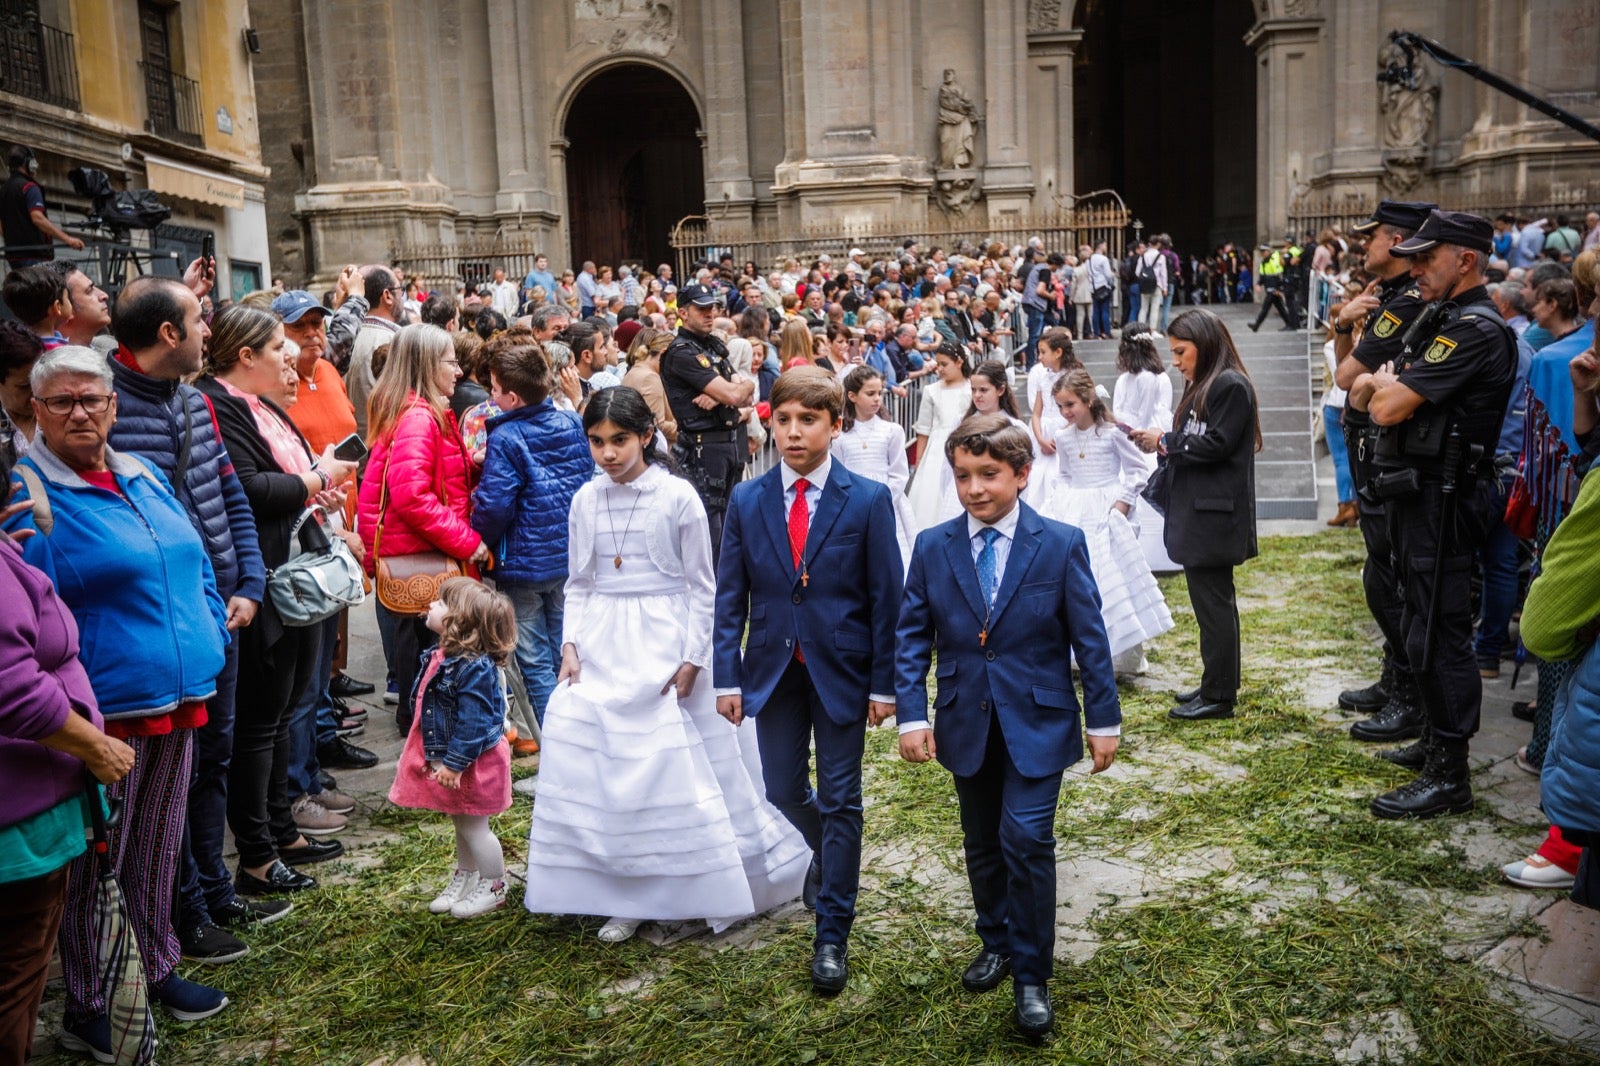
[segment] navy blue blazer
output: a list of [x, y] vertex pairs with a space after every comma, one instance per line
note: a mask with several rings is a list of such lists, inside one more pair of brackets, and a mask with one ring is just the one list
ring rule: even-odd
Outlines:
[[[724, 521], [716, 602], [713, 679], [716, 689], [741, 688], [745, 715], [758, 715], [800, 645], [812, 682], [830, 719], [842, 725], [866, 718], [868, 695], [894, 693], [894, 641], [902, 586], [897, 535], [889, 492], [883, 484], [854, 475], [834, 460], [810, 524], [802, 569], [795, 568], [788, 533], [780, 466], [734, 488]], [[743, 651], [739, 645], [748, 620], [749, 628]]]
[[1078, 703], [1070, 675], [1069, 648], [1080, 667], [1086, 726], [1097, 728], [1121, 725], [1121, 716], [1111, 657], [1085, 539], [1078, 528], [1044, 518], [1020, 500], [1021, 515], [984, 637], [985, 613], [964, 514], [920, 533], [915, 544], [898, 627], [897, 719], [901, 724], [928, 720], [927, 674], [937, 647], [935, 741], [939, 762], [957, 776], [974, 776], [983, 765], [992, 714], [998, 714], [1006, 745], [1019, 771], [1030, 778], [1059, 773], [1083, 756]]

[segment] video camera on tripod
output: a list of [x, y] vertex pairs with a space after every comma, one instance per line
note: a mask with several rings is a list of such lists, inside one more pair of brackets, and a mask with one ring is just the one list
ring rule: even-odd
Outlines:
[[90, 200], [92, 206], [86, 217], [89, 223], [109, 230], [119, 240], [126, 241], [132, 229], [154, 230], [171, 217], [172, 209], [159, 201], [153, 191], [141, 189], [118, 191], [114, 189], [106, 172], [97, 168], [78, 167], [71, 170], [68, 176], [77, 194]]

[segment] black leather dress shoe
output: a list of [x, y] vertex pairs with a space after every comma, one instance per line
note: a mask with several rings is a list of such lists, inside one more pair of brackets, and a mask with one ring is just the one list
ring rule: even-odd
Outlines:
[[270, 895], [307, 890], [317, 887], [317, 880], [299, 872], [279, 861], [275, 861], [267, 871], [265, 878], [258, 878], [240, 869], [235, 876], [235, 891], [242, 895]]
[[836, 994], [845, 988], [848, 978], [847, 947], [843, 944], [823, 943], [816, 946], [811, 966], [811, 979], [813, 987], [816, 991], [829, 995]]
[[1048, 1033], [1053, 1026], [1053, 1008], [1046, 986], [1017, 984], [1015, 988], [1014, 1024], [1019, 1032], [1029, 1037], [1040, 1037]]
[[305, 845], [297, 847], [278, 847], [278, 854], [282, 861], [296, 867], [303, 865], [332, 860], [344, 855], [344, 845], [336, 839], [324, 840], [307, 837]]
[[322, 791], [337, 790], [337, 781], [333, 776], [325, 770], [319, 769], [318, 778]]
[[960, 982], [968, 992], [979, 993], [990, 991], [998, 987], [1011, 971], [1012, 957], [985, 949], [972, 961], [963, 974]]
[[1169, 717], [1182, 720], [1225, 719], [1234, 717], [1234, 700], [1210, 700], [1203, 696], [1197, 696], [1192, 700], [1169, 710]]
[[809, 866], [803, 886], [802, 902], [806, 909], [815, 911], [821, 884], [821, 868], [820, 857], [814, 854]]
[[1201, 694], [1201, 689], [1197, 687], [1192, 689], [1177, 693], [1173, 697], [1175, 703], [1179, 705], [1185, 704], [1196, 700]]
[[347, 698], [372, 694], [375, 690], [375, 686], [371, 683], [356, 680], [346, 675], [341, 674], [334, 677], [330, 683], [329, 690], [334, 697]]
[[377, 765], [380, 760], [375, 753], [351, 744], [342, 737], [336, 737], [332, 742], [318, 746], [317, 757], [320, 766], [337, 769], [366, 769]]

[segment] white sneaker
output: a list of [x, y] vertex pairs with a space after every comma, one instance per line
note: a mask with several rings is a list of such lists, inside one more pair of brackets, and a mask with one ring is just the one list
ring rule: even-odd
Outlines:
[[479, 877], [470, 892], [464, 894], [450, 908], [451, 915], [458, 919], [466, 919], [486, 914], [503, 906], [506, 901], [506, 885], [504, 879], [492, 883]]
[[1502, 869], [1505, 879], [1512, 884], [1531, 889], [1570, 889], [1575, 881], [1575, 876], [1536, 853], [1522, 860], [1506, 865]]
[[469, 894], [476, 888], [479, 878], [477, 871], [457, 869], [443, 891], [429, 905], [429, 912], [436, 914], [451, 913], [454, 904]]
[[636, 932], [642, 921], [614, 918], [609, 920], [597, 933], [600, 940], [610, 943], [621, 943], [631, 938]]

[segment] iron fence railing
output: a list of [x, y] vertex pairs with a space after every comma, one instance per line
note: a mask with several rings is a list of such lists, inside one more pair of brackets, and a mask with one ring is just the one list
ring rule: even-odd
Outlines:
[[146, 129], [157, 136], [198, 147], [203, 145], [203, 113], [198, 82], [157, 64], [141, 61], [140, 66], [144, 79], [147, 103]]
[[825, 253], [838, 265], [843, 263], [851, 248], [860, 247], [873, 261], [898, 257], [908, 240], [917, 241], [924, 253], [936, 246], [952, 252], [964, 242], [979, 250], [997, 244], [1008, 250], [1039, 236], [1047, 250], [1076, 253], [1080, 245], [1107, 241], [1107, 253], [1114, 262], [1121, 259], [1132, 216], [1116, 192], [1107, 191], [1087, 195], [1068, 207], [1031, 216], [965, 217], [830, 223], [786, 229], [775, 226], [740, 227], [700, 215], [687, 216], [674, 227], [670, 242], [676, 253], [678, 276], [688, 277], [690, 264], [731, 254], [739, 265], [751, 260], [763, 271], [779, 268], [790, 258], [806, 267]]
[[80, 108], [79, 84], [73, 35], [43, 24], [35, 18], [0, 18], [0, 90], [76, 111]]
[[[1360, 194], [1314, 194], [1294, 201], [1287, 219], [1289, 228], [1296, 240], [1305, 232], [1316, 234], [1330, 228], [1349, 234], [1353, 226], [1370, 218], [1375, 202]], [[1491, 218], [1506, 212], [1532, 219], [1568, 216], [1575, 225], [1580, 224], [1586, 212], [1595, 209], [1600, 200], [1577, 197], [1533, 203], [1520, 202], [1516, 196], [1476, 195], [1460, 199], [1447, 198], [1442, 206], [1448, 209], [1475, 213]], [[1412, 194], [1418, 199], [1426, 198], [1422, 192]], [[1579, 193], [1588, 191], [1580, 188]]]

